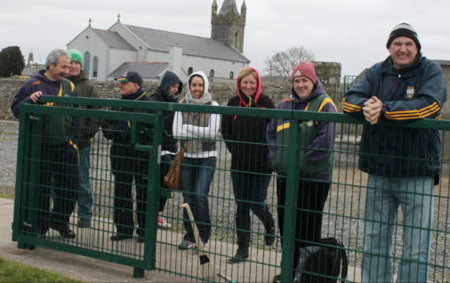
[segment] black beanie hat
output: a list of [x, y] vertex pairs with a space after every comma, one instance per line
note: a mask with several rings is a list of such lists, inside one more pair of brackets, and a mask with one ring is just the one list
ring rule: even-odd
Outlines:
[[407, 23], [403, 23], [396, 25], [392, 30], [389, 36], [386, 47], [389, 49], [390, 46], [393, 40], [398, 37], [403, 36], [410, 38], [414, 41], [416, 45], [419, 52], [420, 52], [421, 48], [420, 42], [419, 41], [418, 36], [415, 30], [412, 26]]

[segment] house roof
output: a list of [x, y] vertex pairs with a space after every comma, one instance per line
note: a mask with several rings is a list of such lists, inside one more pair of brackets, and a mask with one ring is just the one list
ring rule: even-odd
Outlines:
[[115, 31], [96, 29], [91, 29], [101, 38], [105, 41], [105, 43], [109, 46], [114, 49], [129, 50], [135, 51], [136, 49], [126, 41]]
[[147, 28], [128, 25], [124, 25], [153, 50], [169, 52], [171, 45], [176, 44], [183, 48], [183, 54], [193, 56], [205, 57], [214, 59], [218, 59], [249, 63], [250, 61], [236, 49], [226, 46], [221, 42], [210, 38], [206, 38], [159, 30]]
[[31, 76], [38, 72], [39, 70], [44, 69], [45, 69], [45, 65], [43, 64], [36, 64], [29, 66], [30, 65], [26, 65], [23, 70], [21, 75], [26, 76]]
[[109, 74], [109, 77], [116, 78], [120, 77], [127, 71], [134, 71], [139, 73], [144, 80], [154, 80], [159, 78], [159, 75], [169, 67], [168, 63], [152, 62], [124, 62], [115, 70]]

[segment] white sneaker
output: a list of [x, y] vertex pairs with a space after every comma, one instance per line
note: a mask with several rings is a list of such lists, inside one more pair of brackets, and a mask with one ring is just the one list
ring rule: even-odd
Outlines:
[[163, 218], [162, 212], [163, 211], [161, 211], [158, 216], [157, 223], [158, 227], [161, 228], [165, 229], [169, 229], [173, 226], [171, 224], [167, 222], [167, 221], [164, 216]]

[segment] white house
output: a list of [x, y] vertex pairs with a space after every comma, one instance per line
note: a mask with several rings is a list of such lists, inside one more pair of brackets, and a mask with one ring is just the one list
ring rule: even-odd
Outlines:
[[211, 32], [211, 38], [207, 38], [123, 24], [119, 15], [116, 23], [107, 30], [92, 28], [90, 21], [88, 27], [67, 44], [68, 49], [74, 48], [80, 50], [84, 56], [84, 69], [88, 71], [90, 79], [107, 80], [122, 75], [124, 71], [138, 71], [145, 80], [157, 80], [167, 70], [173, 71], [184, 81], [193, 71], [202, 70], [212, 79], [216, 81], [228, 81], [235, 78], [241, 69], [251, 62], [242, 54], [243, 47], [246, 11], [245, 0], [241, 7], [241, 13], [239, 13], [234, 0], [224, 0], [220, 10], [217, 14], [217, 2], [214, 0], [212, 6], [211, 21], [212, 25]]

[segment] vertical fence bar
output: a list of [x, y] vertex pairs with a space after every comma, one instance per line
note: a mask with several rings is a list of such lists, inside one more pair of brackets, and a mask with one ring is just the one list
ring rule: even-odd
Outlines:
[[282, 249], [283, 255], [281, 263], [281, 282], [292, 282], [293, 276], [293, 271], [292, 267], [293, 265], [295, 244], [296, 218], [298, 187], [298, 178], [299, 158], [298, 158], [300, 149], [299, 146], [299, 120], [291, 120], [290, 125], [289, 148], [290, 150], [286, 180], [286, 198], [285, 205], [283, 242]]

